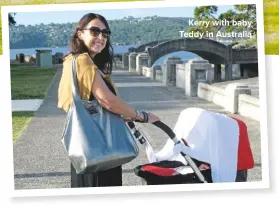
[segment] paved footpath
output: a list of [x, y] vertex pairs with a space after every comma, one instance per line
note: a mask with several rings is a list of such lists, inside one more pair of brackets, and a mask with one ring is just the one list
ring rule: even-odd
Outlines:
[[[60, 140], [65, 121], [66, 113], [57, 108], [57, 90], [61, 74], [61, 69], [58, 69], [57, 74], [44, 101], [27, 127], [23, 132], [20, 138], [14, 144], [14, 160], [15, 182], [15, 189], [37, 189], [66, 188], [70, 188], [70, 164], [64, 149]], [[181, 111], [188, 107], [199, 107], [218, 112], [225, 113], [221, 107], [201, 99], [197, 98], [190, 98], [185, 96], [183, 90], [175, 87], [165, 87], [160, 83], [149, 79], [145, 77], [123, 71], [114, 71], [113, 77], [119, 90], [121, 97], [134, 106], [140, 109], [144, 109], [152, 112], [160, 117], [163, 122], [173, 128]], [[249, 172], [249, 181], [261, 181], [261, 175], [260, 122], [236, 115], [247, 123], [253, 152], [256, 165], [254, 169]], [[123, 166], [123, 185], [141, 185], [141, 180], [134, 173], [133, 169], [138, 165], [148, 163], [143, 146], [140, 146], [140, 154], [138, 158]], [[142, 133], [148, 137], [155, 151], [160, 150], [167, 140], [167, 136], [161, 131], [151, 124], [137, 124]]]

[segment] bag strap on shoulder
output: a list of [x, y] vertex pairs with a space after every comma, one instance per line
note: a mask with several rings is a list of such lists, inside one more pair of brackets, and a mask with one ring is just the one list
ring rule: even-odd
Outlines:
[[76, 59], [78, 56], [79, 55], [75, 55], [74, 57], [73, 55], [72, 66], [72, 89], [73, 99], [76, 101], [80, 101], [81, 99], [79, 95], [78, 85], [77, 80], [77, 74], [75, 64]]

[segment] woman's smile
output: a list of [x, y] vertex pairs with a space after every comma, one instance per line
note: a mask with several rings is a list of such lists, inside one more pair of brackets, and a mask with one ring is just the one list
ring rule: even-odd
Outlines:
[[105, 43], [99, 42], [97, 42], [93, 41], [92, 44], [94, 46], [103, 46], [104, 44]]
[[94, 41], [91, 43], [91, 47], [90, 47], [93, 53], [94, 52], [100, 52], [104, 47], [105, 46], [103, 42]]

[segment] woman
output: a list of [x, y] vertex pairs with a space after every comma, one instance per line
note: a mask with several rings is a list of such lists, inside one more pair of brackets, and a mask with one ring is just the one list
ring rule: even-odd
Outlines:
[[[78, 55], [76, 62], [77, 79], [80, 95], [82, 99], [89, 100], [96, 99], [102, 106], [110, 111], [120, 115], [125, 119], [141, 120], [140, 121], [152, 123], [159, 120], [159, 118], [151, 113], [140, 112], [136, 110], [120, 98], [110, 75], [112, 70], [113, 52], [110, 40], [110, 31], [109, 26], [105, 18], [99, 14], [89, 13], [82, 17], [77, 26], [74, 34], [70, 42], [70, 46], [71, 50], [70, 54], [65, 57], [63, 65], [63, 73], [60, 82], [58, 92], [58, 107], [66, 111], [68, 111], [72, 102], [71, 76], [72, 74], [71, 67], [73, 56]], [[71, 187], [86, 187], [109, 186], [122, 186], [122, 167], [120, 166], [104, 171], [96, 173], [76, 174], [75, 170], [71, 164]]]

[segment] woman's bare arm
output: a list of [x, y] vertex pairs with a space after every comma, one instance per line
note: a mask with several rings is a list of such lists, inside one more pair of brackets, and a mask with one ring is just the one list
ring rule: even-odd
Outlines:
[[[123, 116], [126, 117], [132, 118], [136, 117], [137, 114], [134, 108], [121, 99], [120, 97], [116, 96], [112, 93], [104, 82], [101, 76], [98, 71], [96, 71], [92, 87], [92, 92], [97, 101], [105, 108], [109, 110], [110, 111]], [[141, 113], [139, 119], [142, 120], [144, 119], [142, 114]]]

